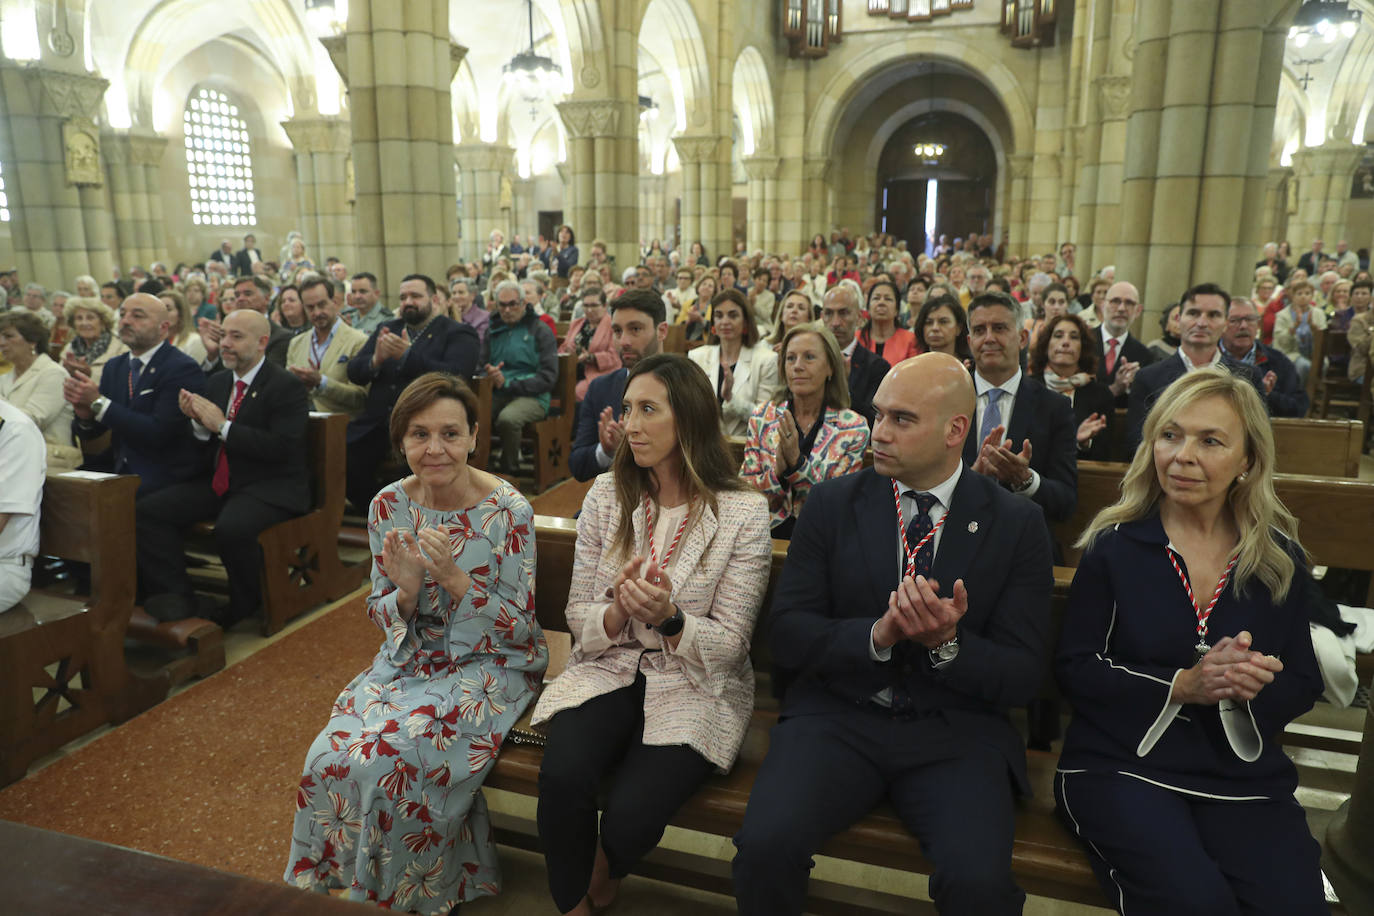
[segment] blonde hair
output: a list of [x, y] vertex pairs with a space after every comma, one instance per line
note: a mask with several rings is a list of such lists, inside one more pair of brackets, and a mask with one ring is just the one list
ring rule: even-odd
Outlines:
[[1153, 445], [1165, 425], [1173, 421], [1181, 412], [1207, 397], [1221, 397], [1235, 412], [1243, 426], [1245, 453], [1251, 463], [1246, 473], [1231, 484], [1226, 501], [1233, 514], [1240, 537], [1233, 583], [1239, 594], [1252, 578], [1261, 581], [1276, 602], [1285, 599], [1295, 571], [1294, 557], [1274, 536], [1275, 531], [1287, 538], [1296, 553], [1307, 558], [1297, 539], [1297, 521], [1275, 495], [1273, 483], [1275, 463], [1274, 441], [1267, 411], [1251, 383], [1222, 368], [1207, 367], [1184, 374], [1161, 393], [1145, 420], [1142, 441], [1122, 481], [1120, 498], [1115, 504], [1100, 511], [1079, 538], [1076, 547], [1089, 548], [1102, 533], [1118, 525], [1149, 516], [1157, 511], [1162, 492], [1154, 462]]

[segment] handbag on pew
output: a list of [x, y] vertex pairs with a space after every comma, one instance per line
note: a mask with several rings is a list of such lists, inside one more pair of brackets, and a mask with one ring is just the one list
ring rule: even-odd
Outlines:
[[[544, 632], [549, 654], [548, 664], [541, 684], [547, 684], [561, 674], [566, 667], [571, 650], [571, 635], [565, 632], [549, 630]], [[516, 745], [544, 747], [547, 737], [541, 726], [532, 725], [532, 718], [538, 698], [537, 694], [531, 701], [521, 717], [510, 730], [505, 740]]]

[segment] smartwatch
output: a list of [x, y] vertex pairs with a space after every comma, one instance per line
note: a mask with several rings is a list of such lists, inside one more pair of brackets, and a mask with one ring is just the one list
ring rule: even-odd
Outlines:
[[676, 636], [683, 630], [685, 623], [685, 618], [681, 609], [675, 607], [675, 614], [655, 627], [661, 636], [668, 637]]

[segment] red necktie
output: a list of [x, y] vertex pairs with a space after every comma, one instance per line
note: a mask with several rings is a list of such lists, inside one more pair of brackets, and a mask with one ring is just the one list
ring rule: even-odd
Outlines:
[[[216, 464], [212, 481], [212, 488], [216, 495], [222, 498], [227, 492], [229, 488], [229, 465], [223, 444], [221, 444], [216, 457]], [[230, 421], [234, 419], [245, 395], [247, 386], [242, 380], [235, 380], [235, 395], [227, 413], [226, 420]]]
[[1105, 366], [1107, 374], [1110, 375], [1113, 371], [1116, 363], [1118, 342], [1117, 338], [1108, 338], [1108, 345], [1109, 348], [1105, 359]]

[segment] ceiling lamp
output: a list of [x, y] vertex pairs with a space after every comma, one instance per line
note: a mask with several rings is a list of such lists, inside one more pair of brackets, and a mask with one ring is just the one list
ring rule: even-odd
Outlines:
[[932, 143], [928, 142], [916, 144], [912, 149], [918, 159], [930, 164], [938, 163], [943, 157], [946, 151], [946, 145], [939, 143]]
[[527, 0], [528, 31], [529, 49], [513, 57], [503, 68], [503, 82], [522, 95], [526, 101], [535, 102], [547, 95], [557, 94], [561, 90], [562, 70], [551, 58], [535, 53], [533, 34], [533, 0]]
[[1351, 10], [1349, 0], [1306, 0], [1299, 9], [1289, 30], [1288, 37], [1298, 49], [1304, 48], [1315, 38], [1331, 45], [1340, 38], [1351, 39], [1358, 30], [1361, 14], [1358, 9]]

